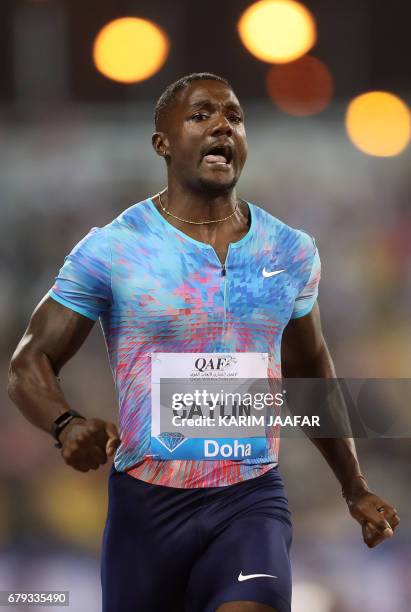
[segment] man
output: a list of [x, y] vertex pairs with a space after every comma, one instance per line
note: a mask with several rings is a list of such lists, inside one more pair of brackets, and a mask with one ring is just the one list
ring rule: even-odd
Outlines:
[[[208, 459], [198, 450], [190, 455], [188, 443], [173, 447], [156, 434], [154, 370], [161, 368], [159, 377], [182, 370], [193, 355], [230, 355], [238, 361], [270, 355], [269, 377], [335, 377], [334, 368], [321, 331], [319, 310], [316, 301], [320, 261], [312, 238], [287, 226], [259, 208], [238, 198], [235, 187], [246, 159], [247, 150], [243, 111], [229, 83], [216, 75], [201, 73], [187, 76], [168, 87], [157, 103], [153, 147], [167, 161], [167, 190], [132, 207], [104, 228], [93, 228], [66, 259], [53, 288], [34, 311], [30, 324], [11, 361], [9, 394], [29, 421], [57, 438], [65, 462], [81, 472], [96, 469], [116, 452], [109, 488], [109, 508], [104, 537], [102, 567], [103, 607], [106, 612], [152, 612], [169, 611], [208, 612], [290, 612], [291, 580], [289, 557], [291, 526], [285, 491], [278, 470], [278, 438], [267, 438], [263, 452], [256, 450], [243, 459]], [[56, 378], [64, 364], [78, 351], [99, 316], [102, 323], [119, 398], [119, 435], [114, 424], [72, 413]], [[362, 525], [365, 542], [371, 547], [392, 536], [399, 520], [392, 506], [369, 491], [357, 460], [352, 439], [314, 439], [341, 484], [351, 515]]]

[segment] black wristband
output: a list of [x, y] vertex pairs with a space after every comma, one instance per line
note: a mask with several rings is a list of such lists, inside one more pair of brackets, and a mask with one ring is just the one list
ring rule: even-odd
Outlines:
[[54, 446], [57, 448], [62, 448], [62, 444], [59, 439], [59, 435], [63, 430], [74, 418], [78, 418], [85, 419], [85, 418], [74, 410], [69, 410], [59, 416], [53, 423], [51, 429], [51, 435], [55, 438], [56, 442]]

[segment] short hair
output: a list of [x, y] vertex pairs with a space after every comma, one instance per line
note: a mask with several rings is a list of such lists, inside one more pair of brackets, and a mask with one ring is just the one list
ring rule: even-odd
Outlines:
[[192, 73], [181, 78], [169, 85], [163, 92], [156, 103], [154, 117], [155, 127], [156, 131], [160, 129], [160, 125], [162, 121], [178, 94], [183, 90], [191, 83], [195, 81], [208, 80], [214, 80], [223, 83], [231, 89], [233, 88], [228, 81], [224, 78], [208, 72], [201, 72], [197, 73]]

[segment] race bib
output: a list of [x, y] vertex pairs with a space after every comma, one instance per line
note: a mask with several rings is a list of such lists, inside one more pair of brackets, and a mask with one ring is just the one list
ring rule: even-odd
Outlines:
[[240, 460], [263, 457], [266, 453], [266, 400], [269, 395], [274, 396], [268, 378], [268, 371], [272, 364], [272, 357], [266, 353], [153, 353], [151, 375], [152, 418], [151, 423], [151, 454], [155, 459], [168, 460]]

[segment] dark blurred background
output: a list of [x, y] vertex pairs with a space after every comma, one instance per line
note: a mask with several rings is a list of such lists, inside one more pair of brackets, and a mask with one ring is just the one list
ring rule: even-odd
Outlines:
[[[324, 267], [319, 300], [325, 333], [340, 377], [402, 378], [410, 376], [411, 231], [409, 117], [411, 87], [408, 4], [397, 0], [304, 1], [315, 24], [316, 38], [308, 49], [290, 63], [261, 61], [244, 46], [236, 26], [251, 0], [193, 1], [127, 0], [2, 0], [0, 7], [0, 133], [1, 137], [0, 190], [0, 365], [0, 589], [70, 589], [72, 611], [100, 610], [99, 555], [105, 515], [107, 469], [83, 475], [65, 466], [50, 437], [27, 424], [6, 396], [7, 364], [34, 307], [51, 286], [64, 257], [92, 226], [102, 226], [127, 207], [164, 187], [165, 171], [151, 147], [153, 105], [168, 83], [192, 71], [212, 71], [229, 79], [245, 109], [250, 155], [239, 186], [239, 195], [316, 237]], [[337, 483], [316, 449], [306, 440], [287, 439], [282, 441], [281, 464], [294, 517], [294, 612], [408, 612], [411, 608], [410, 452], [408, 440], [358, 440], [362, 468], [374, 490], [397, 506], [403, 520], [394, 539], [371, 551], [363, 545], [359, 526], [349, 517]], [[93, 56], [96, 38], [104, 26], [121, 17], [140, 18], [156, 24], [168, 42], [168, 51], [150, 77], [131, 83], [118, 82], [98, 71]], [[87, 415], [116, 420], [116, 400], [101, 333], [97, 324], [87, 343], [62, 373], [62, 385], [72, 406]], [[361, 94], [386, 91], [386, 97], [356, 116], [353, 105]], [[154, 48], [147, 56], [148, 63], [158, 52]], [[141, 52], [130, 51], [130, 63]]]

